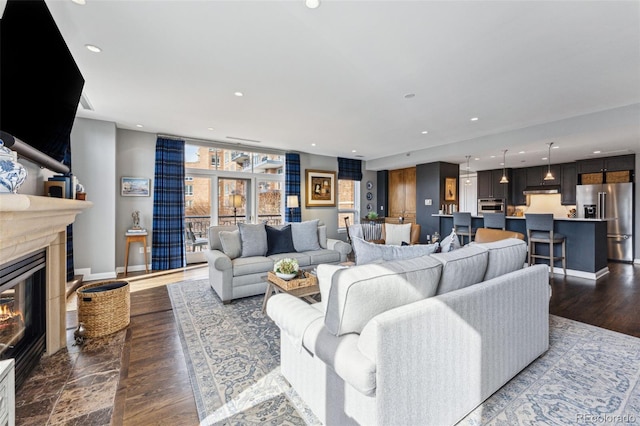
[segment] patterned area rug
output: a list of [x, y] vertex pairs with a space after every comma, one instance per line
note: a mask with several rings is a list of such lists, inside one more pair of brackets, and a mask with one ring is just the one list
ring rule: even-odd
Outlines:
[[[284, 425], [319, 424], [315, 417], [279, 373], [279, 330], [272, 321], [261, 312], [262, 296], [241, 299], [224, 306], [206, 280], [173, 283], [168, 288], [188, 365], [201, 424]], [[466, 425], [529, 425], [546, 424], [551, 425], [613, 423], [631, 424], [640, 422], [640, 339], [555, 316], [550, 316], [550, 349], [459, 423]]]

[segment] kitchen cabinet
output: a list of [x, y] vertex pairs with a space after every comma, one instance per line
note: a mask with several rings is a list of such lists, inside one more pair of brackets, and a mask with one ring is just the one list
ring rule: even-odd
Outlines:
[[576, 205], [576, 186], [578, 181], [577, 170], [577, 163], [566, 163], [561, 165], [561, 205]]
[[415, 222], [416, 210], [416, 167], [411, 168], [390, 170], [388, 174], [389, 189], [388, 194], [389, 207], [387, 216], [393, 218], [404, 217], [406, 222]]
[[512, 189], [512, 193], [511, 200], [510, 204], [517, 205], [526, 205], [526, 197], [523, 193], [527, 185], [527, 179], [526, 168], [518, 168], [512, 170], [512, 179], [510, 183]]
[[602, 172], [609, 171], [616, 171], [635, 170], [635, 155], [624, 155], [622, 156], [609, 157], [577, 161], [577, 174]]
[[[508, 200], [509, 196], [509, 184], [500, 184], [503, 171], [502, 169], [496, 169], [494, 170], [478, 171], [477, 175], [478, 177], [478, 198], [498, 198]], [[511, 168], [507, 172], [507, 177], [511, 180], [510, 176]]]

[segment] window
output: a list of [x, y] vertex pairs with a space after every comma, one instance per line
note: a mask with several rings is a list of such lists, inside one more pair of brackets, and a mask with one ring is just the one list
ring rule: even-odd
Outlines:
[[186, 200], [185, 203], [185, 208], [189, 209], [193, 208], [194, 202], [194, 200]]
[[191, 182], [193, 181], [193, 177], [191, 176], [187, 176], [186, 178], [185, 176], [185, 181]]
[[360, 208], [359, 204], [360, 194], [360, 181], [338, 179], [338, 229], [343, 231], [346, 230], [345, 222], [345, 218], [348, 218], [349, 224], [359, 223], [359, 212]]
[[185, 196], [192, 196], [194, 194], [193, 191], [193, 185], [189, 184], [190, 185], [185, 185]]

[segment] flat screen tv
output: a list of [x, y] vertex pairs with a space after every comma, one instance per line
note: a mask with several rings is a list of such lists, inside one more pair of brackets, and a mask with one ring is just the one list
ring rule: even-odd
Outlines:
[[58, 161], [70, 166], [70, 135], [84, 83], [84, 79], [73, 58], [44, 0], [8, 0], [0, 24], [0, 130], [7, 132]]

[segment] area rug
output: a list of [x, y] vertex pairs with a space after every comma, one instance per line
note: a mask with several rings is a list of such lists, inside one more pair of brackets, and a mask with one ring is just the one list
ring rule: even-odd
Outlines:
[[[279, 372], [279, 330], [272, 321], [261, 312], [262, 296], [240, 299], [224, 306], [206, 280], [172, 283], [168, 288], [187, 363], [201, 424], [283, 425], [320, 424]], [[547, 424], [551, 425], [640, 422], [640, 339], [555, 316], [550, 316], [550, 349], [459, 423], [466, 425], [528, 425]]]

